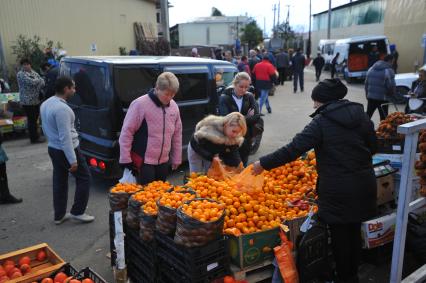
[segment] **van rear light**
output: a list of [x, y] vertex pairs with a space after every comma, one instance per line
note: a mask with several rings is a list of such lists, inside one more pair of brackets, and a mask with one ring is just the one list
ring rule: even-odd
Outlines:
[[98, 163], [96, 159], [95, 158], [91, 158], [89, 161], [90, 166], [95, 167], [99, 166], [98, 165]]
[[98, 166], [101, 170], [105, 170], [106, 166], [104, 162], [102, 161], [101, 160], [98, 164]]

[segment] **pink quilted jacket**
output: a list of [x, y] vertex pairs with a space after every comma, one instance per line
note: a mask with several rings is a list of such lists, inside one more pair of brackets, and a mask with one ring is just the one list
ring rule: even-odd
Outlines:
[[[131, 153], [136, 151], [143, 159], [144, 164], [156, 165], [168, 162], [170, 157], [170, 164], [180, 164], [182, 160], [182, 127], [179, 109], [175, 101], [173, 99], [168, 106], [163, 106], [154, 93], [151, 90], [149, 93], [138, 98], [131, 103], [124, 120], [119, 140], [120, 148], [120, 157], [119, 162], [123, 164], [132, 163]], [[133, 143], [135, 135], [138, 134], [137, 145]]]

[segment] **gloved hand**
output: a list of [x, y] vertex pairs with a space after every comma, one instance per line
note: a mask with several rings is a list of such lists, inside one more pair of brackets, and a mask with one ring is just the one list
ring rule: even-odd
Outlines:
[[122, 169], [126, 168], [130, 170], [134, 176], [137, 176], [138, 171], [132, 162], [128, 163], [120, 163], [120, 167], [124, 168]]

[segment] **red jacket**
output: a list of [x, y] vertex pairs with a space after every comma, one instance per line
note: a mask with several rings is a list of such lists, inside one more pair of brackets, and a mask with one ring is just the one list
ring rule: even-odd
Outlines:
[[252, 72], [255, 77], [256, 84], [256, 88], [261, 89], [268, 89], [272, 88], [272, 78], [277, 75], [276, 74], [276, 70], [274, 66], [267, 60], [263, 59], [260, 63], [257, 63], [254, 67]]
[[175, 101], [173, 99], [168, 106], [163, 106], [152, 90], [148, 94], [140, 97], [132, 102], [125, 117], [119, 140], [120, 148], [120, 158], [119, 162], [123, 164], [135, 162], [135, 154], [143, 159], [144, 164], [156, 165], [168, 162], [170, 155], [171, 164], [180, 164], [182, 152], [182, 127], [179, 109]]

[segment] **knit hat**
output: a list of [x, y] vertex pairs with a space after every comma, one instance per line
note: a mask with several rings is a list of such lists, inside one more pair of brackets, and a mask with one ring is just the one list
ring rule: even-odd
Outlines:
[[341, 99], [345, 97], [347, 93], [347, 87], [338, 79], [325, 79], [317, 84], [312, 91], [311, 96], [312, 100], [324, 103]]

